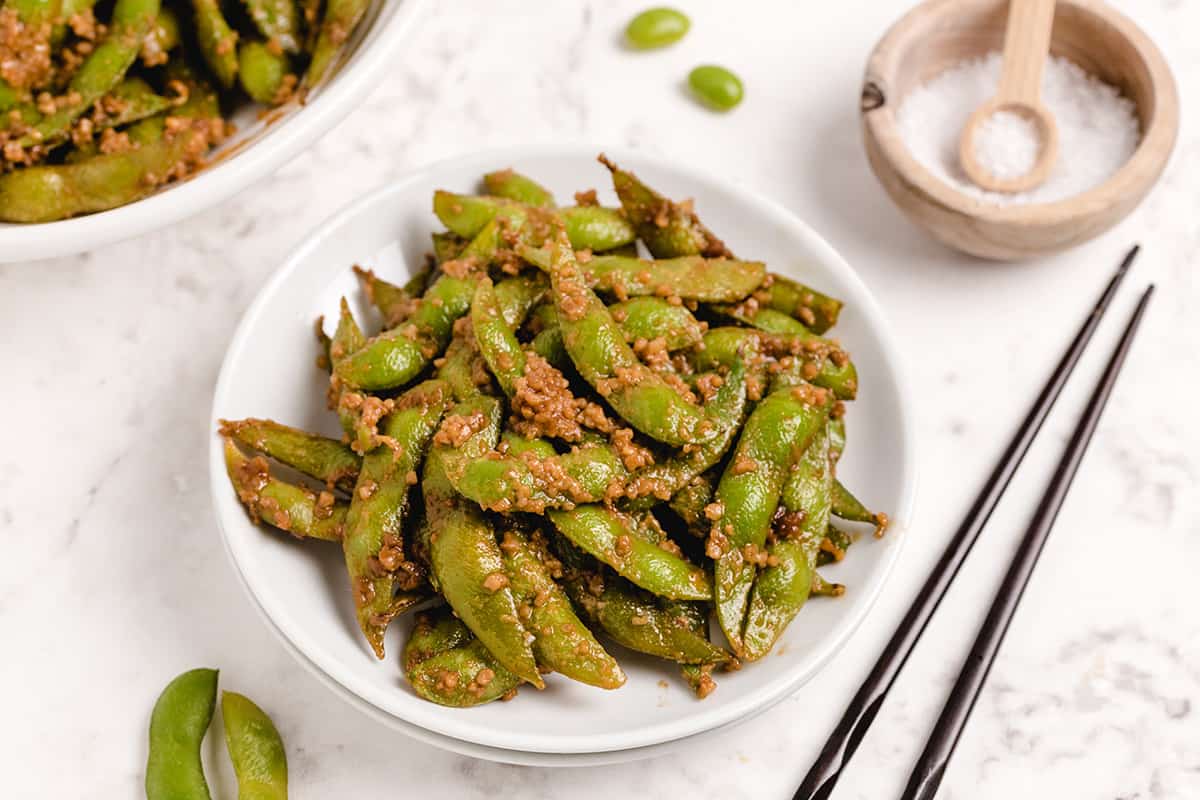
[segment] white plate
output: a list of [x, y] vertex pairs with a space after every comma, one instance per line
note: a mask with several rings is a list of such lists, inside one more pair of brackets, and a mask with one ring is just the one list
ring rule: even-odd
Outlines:
[[0, 263], [48, 258], [86, 251], [170, 225], [224, 201], [275, 171], [348, 116], [386, 75], [401, 47], [405, 32], [419, 10], [419, 0], [376, 0], [347, 46], [336, 72], [325, 84], [310, 94], [306, 104], [269, 123], [258, 120], [256, 108], [246, 108], [233, 118], [239, 131], [209, 157], [212, 165], [185, 181], [167, 186], [147, 198], [111, 210], [50, 223], [28, 224], [0, 223]]
[[[720, 689], [702, 703], [691, 698], [670, 666], [622, 650], [618, 655], [630, 679], [621, 690], [607, 692], [553, 677], [543, 692], [524, 689], [516, 701], [463, 710], [447, 709], [418, 699], [406, 685], [397, 663], [409, 622], [394, 624], [387, 638], [388, 660], [379, 663], [370, 655], [357, 629], [338, 548], [293, 542], [252, 525], [228, 485], [218, 437], [211, 438], [210, 470], [215, 508], [229, 554], [257, 604], [293, 647], [324, 674], [372, 707], [417, 728], [474, 745], [512, 751], [591, 754], [648, 747], [721, 727], [767, 708], [805, 683], [847, 640], [869, 610], [898, 555], [910, 516], [916, 478], [913, 427], [898, 353], [878, 305], [848, 265], [815, 233], [772, 201], [682, 167], [611, 149], [608, 153], [670, 196], [695, 198], [701, 217], [741, 255], [765, 260], [773, 270], [798, 277], [847, 301], [836, 334], [851, 350], [860, 373], [860, 396], [848, 413], [849, 446], [839, 474], [864, 500], [894, 517], [893, 533], [881, 540], [865, 539], [828, 576], [850, 587], [843, 599], [811, 602], [789, 628], [770, 657], [720, 680]], [[593, 161], [598, 149], [564, 146], [517, 149], [469, 156], [431, 166], [359, 200], [324, 224], [272, 277], [249, 308], [230, 345], [215, 392], [212, 426], [220, 418], [263, 416], [336, 435], [336, 423], [323, 406], [325, 377], [313, 366], [312, 320], [319, 314], [335, 315], [339, 296], [361, 299], [349, 266], [360, 262], [399, 282], [421, 259], [437, 221], [429, 210], [434, 188], [474, 191], [482, 172], [510, 165], [541, 180], [564, 199], [580, 188], [608, 186], [606, 171]], [[606, 187], [601, 200], [616, 202]]]

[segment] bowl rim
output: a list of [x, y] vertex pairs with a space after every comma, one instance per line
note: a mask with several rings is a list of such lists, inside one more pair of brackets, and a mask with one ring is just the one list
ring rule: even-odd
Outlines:
[[377, 690], [343, 668], [337, 659], [325, 656], [301, 625], [290, 625], [257, 590], [240, 563], [243, 556], [239, 537], [229, 535], [222, 497], [229, 491], [220, 437], [211, 435], [209, 451], [210, 496], [225, 549], [241, 582], [274, 630], [296, 647], [287, 648], [366, 703], [380, 711], [441, 736], [501, 750], [546, 753], [596, 753], [629, 750], [681, 739], [737, 722], [773, 706], [811, 679], [848, 641], [869, 614], [892, 573], [910, 533], [917, 485], [917, 443], [915, 422], [905, 363], [884, 312], [859, 276], [828, 242], [781, 204], [738, 183], [721, 180], [701, 170], [652, 154], [624, 148], [569, 143], [512, 147], [461, 154], [416, 169], [359, 197], [318, 225], [267, 280], [244, 313], [229, 344], [218, 377], [209, 416], [209, 433], [216, 429], [220, 409], [227, 405], [235, 363], [253, 342], [251, 334], [259, 316], [303, 260], [340, 226], [383, 198], [408, 191], [411, 184], [431, 181], [441, 170], [473, 168], [481, 174], [496, 165], [546, 156], [590, 162], [598, 151], [635, 163], [647, 160], [694, 183], [700, 191], [717, 191], [732, 195], [752, 213], [761, 214], [794, 237], [803, 239], [824, 266], [838, 274], [849, 290], [847, 300], [862, 310], [866, 325], [878, 341], [885, 377], [895, 388], [895, 417], [903, 452], [900, 462], [900, 499], [893, 512], [892, 540], [884, 550], [876, 579], [859, 594], [864, 598], [841, 628], [822, 638], [792, 673], [747, 693], [740, 701], [706, 709], [698, 704], [696, 713], [681, 719], [648, 725], [631, 732], [595, 734], [567, 742], [555, 737], [486, 730], [433, 704], [407, 717], [372, 700]]
[[342, 68], [313, 92], [305, 105], [271, 124], [259, 139], [225, 157], [221, 157], [193, 177], [131, 203], [108, 210], [52, 222], [40, 223], [0, 223], [0, 263], [45, 259], [81, 253], [172, 225], [221, 203], [270, 174], [303, 151], [347, 117], [373, 89], [404, 43], [404, 35], [417, 17], [427, 0], [381, 0], [374, 26], [364, 32], [364, 37], [358, 49], [342, 55]]
[[[911, 154], [900, 133], [895, 114], [903, 99], [889, 96], [888, 90], [896, 73], [906, 38], [933, 16], [961, 13], [961, 0], [924, 0], [894, 23], [872, 50], [866, 66], [860, 109], [864, 130], [881, 154], [882, 160], [907, 185], [941, 208], [984, 223], [1012, 225], [1029, 228], [1050, 228], [1114, 205], [1125, 195], [1144, 192], [1158, 179], [1174, 149], [1180, 126], [1180, 108], [1177, 85], [1169, 65], [1156, 43], [1130, 18], [1100, 0], [1059, 0], [1061, 4], [1091, 13], [1113, 26], [1130, 44], [1148, 70], [1156, 102], [1150, 120], [1142, 132], [1142, 137], [1131, 158], [1103, 183], [1080, 194], [1052, 202], [1002, 206], [990, 204], [962, 192], [933, 174]], [[886, 99], [882, 105], [873, 105], [881, 93]]]

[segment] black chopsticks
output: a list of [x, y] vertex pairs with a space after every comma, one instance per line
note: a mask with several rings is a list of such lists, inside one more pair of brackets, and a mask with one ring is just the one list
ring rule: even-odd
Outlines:
[[[821, 800], [830, 796], [842, 772], [865, 735], [897, 677], [1005, 491], [1095, 331], [1123, 279], [1140, 250], [1137, 245], [1128, 252], [1055, 369], [953, 537], [866, 679], [858, 690], [792, 800]], [[1097, 421], [1149, 297], [1149, 290], [1142, 300], [1097, 391], [1080, 425], [1086, 429], [1068, 476], [1057, 476], [1050, 489], [1060, 483], [1063, 496]], [[962, 690], [970, 695], [960, 714], [945, 720], [942, 747], [931, 753], [935, 743], [932, 739], [920, 764], [941, 765], [935, 770], [913, 775], [918, 785], [935, 789], [988, 670], [985, 665], [974, 688]], [[1017, 591], [1012, 599], [991, 651], [993, 656], [1021, 593]], [[1029, 531], [1033, 531], [1048, 505], [1045, 499]], [[1044, 541], [1055, 514], [1049, 513], [1040, 542]], [[1033, 566], [1032, 560], [1020, 580], [1021, 589]], [[1033, 554], [1033, 562], [1042, 547], [1038, 543]], [[1061, 495], [1053, 506], [1054, 513], [1062, 502]], [[1009, 586], [1007, 578], [1000, 592]]]

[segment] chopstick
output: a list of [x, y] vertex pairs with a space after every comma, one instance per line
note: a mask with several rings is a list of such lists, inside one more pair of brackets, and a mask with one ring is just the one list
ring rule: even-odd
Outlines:
[[1079, 421], [1001, 584], [991, 607], [902, 796], [902, 800], [933, 800], [948, 764], [980, 693], [1012, 619], [1096, 428], [1154, 290], [1151, 284], [1142, 296]]
[[1092, 337], [1112, 299], [1140, 250], [1136, 244], [1126, 255], [1057, 365], [958, 529], [931, 572], [869, 674], [852, 700], [792, 800], [822, 800], [830, 796], [842, 772], [864, 737], [901, 670], [999, 501]]

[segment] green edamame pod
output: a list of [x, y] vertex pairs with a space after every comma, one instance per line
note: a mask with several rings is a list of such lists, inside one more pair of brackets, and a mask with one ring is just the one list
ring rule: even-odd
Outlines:
[[342, 539], [348, 505], [344, 502], [336, 501], [331, 493], [318, 494], [309, 489], [284, 482], [270, 475], [268, 464], [263, 458], [248, 459], [229, 438], [225, 439], [225, 456], [227, 472], [239, 497], [255, 522], [263, 521], [298, 538], [310, 538], [336, 542]]
[[520, 679], [500, 664], [460, 620], [456, 618], [447, 606], [418, 615], [415, 627], [405, 647], [404, 664], [406, 676], [417, 694], [427, 700], [450, 707], [468, 707], [483, 704], [510, 694], [520, 684]]
[[719, 511], [708, 545], [716, 560], [714, 575], [717, 620], [737, 653], [742, 649], [742, 627], [750, 592], [756, 573], [755, 563], [744, 552], [748, 547], [756, 551], [764, 546], [788, 471], [828, 416], [828, 402], [823, 391], [808, 386], [774, 392], [759, 403], [746, 421], [734, 453], [720, 480], [716, 494]]
[[557, 369], [561, 370], [570, 363], [570, 358], [563, 344], [562, 333], [557, 324], [545, 329], [536, 334], [529, 344], [529, 349], [540, 356]]
[[244, 695], [226, 691], [222, 693], [221, 704], [226, 744], [237, 777], [239, 800], [286, 800], [288, 796], [288, 778], [286, 752], [278, 731], [268, 715]]
[[818, 335], [823, 334], [837, 323], [843, 303], [836, 299], [797, 282], [773, 273], [755, 295], [761, 308], [767, 308], [787, 314], [802, 322], [809, 330]]
[[669, 351], [694, 348], [703, 338], [703, 328], [687, 308], [673, 304], [659, 297], [640, 296], [610, 306], [610, 312], [621, 328], [627, 341], [631, 343], [638, 341], [651, 341], [662, 338], [664, 347]]
[[457, 258], [467, 244], [467, 240], [450, 232], [438, 233], [432, 233], [433, 254], [438, 264]]
[[451, 342], [440, 362], [435, 376], [444, 381], [451, 387], [454, 399], [459, 402], [472, 399], [482, 394], [493, 394], [490, 377], [479, 351], [467, 338], [456, 336]]
[[748, 660], [755, 660], [766, 655], [809, 597], [819, 549], [829, 526], [831, 492], [833, 479], [827, 427], [815, 433], [809, 446], [785, 483], [782, 497], [785, 513], [775, 524], [777, 540], [768, 550], [768, 565], [757, 575], [747, 609], [742, 654]]
[[525, 373], [525, 355], [512, 328], [503, 318], [498, 300], [491, 281], [485, 277], [478, 283], [471, 307], [471, 321], [480, 352], [504, 393], [511, 398], [516, 393], [515, 383]]
[[541, 689], [543, 685], [531, 647], [533, 637], [520, 622], [496, 537], [479, 509], [456, 495], [446, 471], [456, 459], [475, 459], [494, 449], [499, 437], [501, 411], [499, 401], [481, 395], [456, 405], [446, 417], [425, 464], [422, 485], [426, 510], [425, 524], [421, 530], [422, 546], [427, 552], [433, 580], [454, 611], [497, 660], [517, 676]]
[[238, 67], [238, 57], [237, 48], [238, 34], [228, 24], [220, 6], [219, 0], [191, 0], [194, 12], [193, 19], [197, 41], [204, 61], [223, 88], [228, 89], [232, 87], [237, 77]]
[[636, 230], [617, 210], [599, 206], [575, 206], [561, 209], [560, 215], [563, 220], [568, 237], [573, 247], [601, 252], [633, 244], [636, 239]]
[[528, 629], [534, 635], [533, 650], [539, 664], [577, 681], [607, 689], [616, 689], [625, 683], [625, 676], [615, 659], [608, 653], [576, 615], [567, 596], [554, 580], [547, 562], [554, 563], [536, 537], [532, 541], [520, 531], [507, 531], [501, 544], [506, 569], [520, 614], [525, 617]]
[[274, 41], [280, 50], [287, 53], [295, 53], [300, 51], [300, 29], [298, 8], [294, 0], [243, 0], [248, 13], [258, 31], [269, 41]]
[[705, 571], [639, 535], [636, 520], [607, 506], [591, 504], [579, 506], [571, 510], [550, 510], [547, 515], [560, 533], [578, 547], [616, 570], [618, 574], [640, 587], [662, 597], [683, 600], [702, 600], [711, 598], [712, 586]]
[[[659, 295], [703, 302], [735, 302], [749, 296], [762, 282], [766, 274], [765, 266], [760, 262], [696, 256], [684, 256], [651, 260], [615, 255], [595, 255], [585, 263], [589, 287], [607, 293], [630, 296]], [[518, 251], [523, 258], [541, 269], [550, 270], [550, 254], [548, 248], [519, 247]]]
[[577, 447], [564, 455], [540, 455], [530, 451], [505, 456], [498, 452], [488, 453], [481, 458], [460, 461], [452, 466], [449, 476], [457, 492], [488, 510], [502, 512], [517, 511], [540, 514], [548, 508], [573, 508], [576, 504], [602, 502], [612, 482], [622, 480], [627, 474], [618, 455], [608, 445], [590, 444]]
[[[329, 345], [329, 358], [333, 374], [330, 381], [329, 401], [337, 413], [343, 431], [357, 440], [360, 417], [355, 411], [342, 402], [346, 391], [345, 383], [337, 374], [337, 367], [343, 362], [365, 346], [366, 338], [351, 311], [348, 303], [344, 297], [340, 299], [338, 323]], [[372, 439], [368, 433], [355, 444], [361, 448], [364, 440], [368, 442]]]
[[287, 54], [274, 50], [269, 44], [259, 41], [244, 41], [237, 48], [237, 77], [242, 87], [252, 99], [265, 105], [278, 105], [284, 98], [281, 92], [284, 86], [284, 80], [289, 70], [289, 60]]
[[[602, 251], [629, 244], [635, 240], [636, 234], [632, 226], [617, 210], [595, 206], [581, 206], [562, 209], [557, 212], [565, 224], [573, 248]], [[537, 208], [523, 206], [507, 198], [463, 195], [440, 190], [435, 192], [433, 208], [440, 220], [454, 233], [462, 237], [471, 238], [477, 235], [487, 223], [503, 212], [510, 213], [515, 209], [526, 208], [528, 212], [539, 212]], [[547, 227], [548, 211], [540, 213], [528, 213], [522, 223], [532, 223], [523, 229], [530, 245], [540, 245], [545, 236], [541, 229]]]
[[152, 711], [149, 732], [149, 752], [145, 780], [146, 800], [211, 800], [202, 765], [200, 748], [215, 708], [218, 676], [217, 670], [200, 668], [186, 672], [173, 679], [162, 691]]
[[720, 111], [728, 111], [740, 104], [744, 96], [744, 87], [739, 77], [727, 68], [715, 65], [703, 65], [693, 69], [688, 75], [688, 83], [694, 93], [705, 106]]
[[343, 549], [360, 627], [378, 658], [384, 658], [383, 636], [388, 623], [411, 605], [408, 598], [398, 604], [394, 597], [397, 588], [410, 588], [419, 575], [404, 558], [404, 521], [409, 505], [409, 490], [417, 481], [417, 470], [450, 398], [450, 389], [444, 382], [433, 380], [418, 385], [399, 398], [382, 426], [386, 441], [364, 457], [347, 516], [343, 541]]
[[695, 620], [704, 616], [701, 604], [666, 600], [638, 590], [630, 583], [619, 578], [609, 577], [600, 582], [596, 578], [574, 577], [565, 584], [573, 601], [602, 627], [605, 633], [618, 643], [632, 650], [683, 664], [705, 664], [722, 663], [728, 660], [728, 654], [695, 628]]
[[346, 444], [338, 440], [290, 427], [271, 420], [250, 418], [236, 421], [221, 420], [220, 435], [229, 437], [282, 463], [331, 486], [337, 485], [348, 490], [352, 487], [361, 467], [363, 459]]
[[324, 14], [317, 39], [312, 49], [310, 64], [305, 79], [306, 86], [317, 86], [325, 78], [330, 67], [345, 41], [350, 38], [369, 6], [368, 0], [327, 0]]
[[732, 254], [721, 240], [702, 224], [689, 203], [676, 203], [661, 195], [638, 179], [633, 173], [622, 169], [602, 155], [598, 158], [611, 172], [614, 187], [627, 217], [655, 259], [693, 255], [732, 258]]
[[121, 127], [147, 118], [171, 109], [172, 101], [156, 93], [144, 79], [129, 76], [116, 85], [108, 95], [118, 101], [119, 111], [110, 115], [101, 123], [99, 127]]
[[405, 320], [415, 309], [417, 297], [424, 291], [429, 273], [429, 270], [421, 270], [404, 286], [398, 286], [379, 277], [371, 270], [354, 265], [353, 269], [369, 301], [382, 315], [385, 328], [395, 327]]
[[852, 399], [857, 395], [858, 383], [856, 368], [844, 351], [832, 342], [809, 333], [785, 335], [768, 333], [740, 327], [722, 327], [709, 329], [704, 335], [703, 346], [692, 352], [693, 367], [698, 371], [707, 371], [720, 368], [739, 352], [752, 352], [758, 355], [771, 356], [778, 360], [771, 368], [772, 391], [808, 382], [832, 390], [839, 399]]
[[580, 374], [632, 426], [646, 435], [670, 445], [679, 446], [704, 440], [715, 434], [716, 426], [699, 407], [687, 401], [661, 377], [638, 360], [606, 307], [587, 286], [565, 233], [560, 232], [552, 247], [551, 279], [564, 346]]
[[704, 514], [705, 510], [712, 501], [720, 474], [715, 468], [696, 476], [678, 490], [669, 500], [669, 507], [689, 526], [689, 530], [706, 537], [709, 525]]
[[[166, 54], [177, 47], [181, 40], [180, 24], [177, 14], [169, 7], [161, 7], [147, 40], [143, 43], [142, 54], [143, 60], [149, 65], [165, 58]], [[153, 48], [153, 54], [147, 59], [149, 48]]]
[[484, 177], [484, 185], [489, 195], [508, 199], [534, 207], [554, 208], [556, 204], [552, 193], [530, 178], [509, 168], [488, 173]]
[[[741, 427], [747, 411], [745, 367], [741, 359], [737, 359], [726, 376], [723, 383], [705, 409], [708, 417], [722, 421], [713, 437], [686, 451], [638, 470], [628, 481], [625, 494], [629, 499], [625, 505], [631, 509], [646, 509], [658, 502], [672, 499], [695, 479], [718, 462], [728, 449]], [[691, 524], [697, 521], [689, 509], [693, 504], [681, 499], [681, 516]]]
[[844, 520], [867, 523], [875, 526], [877, 536], [882, 534], [888, 523], [887, 515], [881, 513], [873, 512], [859, 500], [839, 481], [835, 480], [832, 492], [833, 515]]

